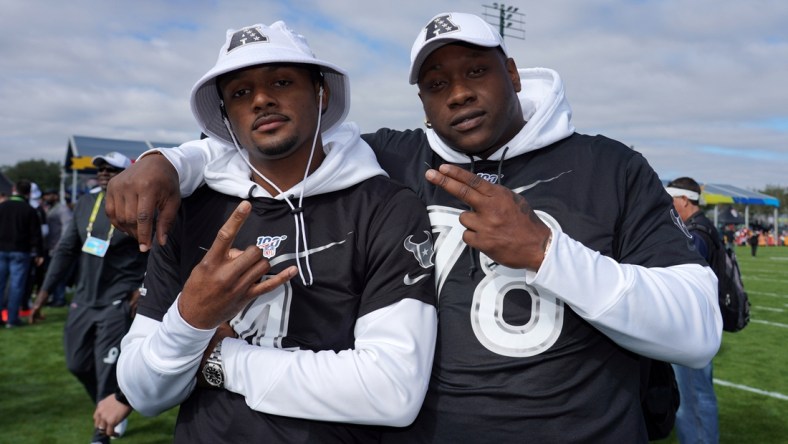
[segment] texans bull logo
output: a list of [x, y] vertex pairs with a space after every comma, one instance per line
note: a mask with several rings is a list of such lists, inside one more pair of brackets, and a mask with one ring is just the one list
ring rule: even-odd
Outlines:
[[404, 242], [404, 248], [413, 254], [422, 268], [428, 268], [433, 266], [434, 264], [433, 260], [434, 252], [431, 233], [427, 231], [423, 231], [427, 236], [426, 240], [420, 243], [416, 243], [412, 241], [413, 235], [407, 237]]

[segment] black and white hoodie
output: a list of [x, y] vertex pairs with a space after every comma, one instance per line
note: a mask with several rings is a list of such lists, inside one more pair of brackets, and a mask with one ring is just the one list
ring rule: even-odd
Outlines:
[[[659, 179], [642, 155], [612, 139], [575, 133], [561, 78], [552, 69], [521, 69], [522, 91], [519, 95], [527, 124], [511, 141], [487, 159], [471, 158], [448, 147], [432, 130], [395, 131], [386, 128], [364, 136], [391, 178], [410, 187], [427, 204], [435, 240], [435, 271], [440, 319], [436, 356], [428, 396], [414, 425], [391, 435], [391, 442], [642, 442], [647, 438], [639, 401], [640, 355], [693, 367], [703, 367], [713, 358], [721, 342], [721, 319], [717, 302], [716, 277], [692, 247], [692, 242]], [[444, 163], [456, 164], [524, 196], [553, 232], [552, 243], [538, 272], [510, 269], [494, 263], [483, 252], [474, 251], [472, 258], [463, 242], [459, 215], [468, 209], [462, 202], [424, 180], [424, 171]], [[194, 150], [182, 148], [161, 150], [180, 173], [182, 193], [189, 194], [203, 180], [200, 171], [207, 160], [223, 155], [207, 143]]]
[[[436, 318], [430, 226], [423, 204], [411, 190], [388, 179], [354, 124], [346, 123], [324, 135], [325, 160], [305, 181], [274, 197], [250, 180], [250, 169], [232, 146], [214, 146], [220, 153], [204, 169], [205, 184], [183, 201], [179, 216], [165, 247], [153, 247], [145, 282], [146, 292], [131, 330], [123, 341], [118, 373], [121, 387], [134, 408], [147, 415], [156, 414], [181, 403], [175, 442], [313, 442], [316, 436], [329, 442], [376, 441], [381, 428], [367, 425], [405, 426], [413, 421], [422, 403], [432, 364], [436, 330]], [[272, 275], [295, 263], [301, 273], [272, 294], [264, 294], [230, 321], [239, 338], [222, 341], [222, 359], [226, 377], [224, 390], [196, 388], [194, 374], [213, 332], [194, 329], [178, 313], [176, 299], [193, 266], [200, 261], [221, 227], [241, 200], [250, 200], [254, 209], [235, 240], [235, 248], [257, 245], [272, 264]], [[298, 234], [288, 200], [297, 204], [303, 187], [303, 223]], [[223, 144], [214, 139], [193, 142], [194, 146]]]

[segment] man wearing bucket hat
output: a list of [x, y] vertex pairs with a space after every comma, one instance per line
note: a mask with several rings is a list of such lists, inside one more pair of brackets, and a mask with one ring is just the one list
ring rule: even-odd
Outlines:
[[[135, 239], [115, 229], [105, 214], [105, 196], [107, 185], [117, 174], [132, 165], [129, 158], [116, 151], [93, 157], [93, 164], [97, 170], [98, 192], [82, 196], [75, 206], [71, 220], [63, 230], [61, 238], [53, 255], [43, 283], [32, 308], [31, 323], [42, 317], [42, 308], [58, 283], [68, 278], [73, 266], [77, 267], [77, 281], [64, 330], [64, 350], [68, 370], [81, 382], [95, 404], [119, 394], [116, 375], [116, 369], [121, 340], [130, 327], [134, 310], [145, 270], [147, 255], [139, 251]], [[111, 429], [101, 430], [98, 426], [94, 431], [92, 442], [109, 442], [109, 436], [116, 433]], [[131, 410], [120, 403], [116, 403], [128, 414]]]
[[[391, 177], [411, 187], [427, 202], [436, 239], [435, 274], [439, 294], [440, 330], [430, 387], [423, 407], [414, 424], [389, 436], [391, 442], [516, 442], [524, 439], [545, 442], [646, 442], [647, 436], [639, 399], [640, 355], [702, 368], [715, 354], [720, 344], [721, 326], [714, 274], [686, 244], [679, 222], [671, 213], [672, 205], [658, 178], [642, 155], [607, 137], [575, 134], [561, 79], [555, 71], [543, 68], [518, 69], [498, 33], [475, 14], [445, 13], [433, 17], [420, 31], [411, 51], [410, 83], [417, 85], [427, 119], [427, 130], [398, 131], [386, 129], [364, 136]], [[138, 215], [151, 214], [154, 207], [171, 208], [178, 200], [177, 184], [172, 185], [173, 165], [180, 174], [181, 193], [189, 194], [201, 180], [201, 164], [223, 155], [210, 141], [142, 157], [143, 165], [125, 175], [112, 214], [117, 222], [138, 235], [143, 249], [150, 243], [151, 220], [137, 227]], [[148, 184], [161, 185], [158, 197], [144, 191]]]
[[174, 442], [377, 442], [382, 428], [369, 425], [409, 425], [420, 409], [428, 382], [433, 357], [437, 319], [432, 278], [432, 245], [429, 222], [423, 204], [413, 192], [385, 177], [368, 145], [360, 139], [356, 125], [343, 122], [349, 107], [348, 76], [339, 67], [314, 57], [304, 38], [280, 22], [228, 30], [216, 64], [194, 85], [191, 98], [192, 111], [209, 141], [227, 149], [205, 169], [205, 185], [183, 201], [166, 245], [153, 248], [138, 314], [123, 344], [117, 376], [132, 407], [150, 416], [180, 404]]

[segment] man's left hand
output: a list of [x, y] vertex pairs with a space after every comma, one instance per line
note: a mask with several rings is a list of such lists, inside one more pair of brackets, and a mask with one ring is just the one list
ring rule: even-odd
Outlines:
[[459, 221], [466, 229], [463, 235], [463, 241], [468, 245], [481, 251], [498, 263], [511, 268], [537, 270], [543, 261], [547, 242], [551, 233], [549, 228], [533, 210], [525, 198], [502, 186], [490, 183], [475, 174], [450, 164], [444, 164], [437, 170], [428, 170], [425, 176], [430, 183], [440, 187], [472, 208], [460, 214]]

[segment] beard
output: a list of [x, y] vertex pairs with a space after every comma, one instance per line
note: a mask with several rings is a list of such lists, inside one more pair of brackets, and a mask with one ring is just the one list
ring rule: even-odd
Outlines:
[[277, 160], [286, 157], [296, 151], [298, 138], [294, 135], [269, 146], [257, 146], [256, 144], [253, 151], [261, 158], [268, 160]]

